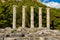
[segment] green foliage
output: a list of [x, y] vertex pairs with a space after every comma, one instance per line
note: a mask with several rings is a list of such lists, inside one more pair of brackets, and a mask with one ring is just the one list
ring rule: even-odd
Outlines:
[[[20, 2], [12, 1], [12, 0], [11, 1], [6, 1], [5, 3], [0, 2], [0, 28], [5, 28], [5, 27], [12, 27], [12, 21], [14, 20], [12, 18], [13, 18], [13, 5], [17, 5], [17, 9], [16, 10], [17, 10], [17, 14], [16, 15], [17, 15], [17, 19], [16, 20], [17, 20], [17, 23], [16, 24], [17, 24], [17, 27], [22, 26], [22, 6], [28, 6], [26, 7], [26, 27], [30, 27], [30, 8], [31, 6], [34, 6], [34, 25], [35, 27], [38, 27], [38, 24], [39, 22], [38, 22], [38, 9], [40, 7], [44, 8], [42, 9], [42, 17], [43, 19], [42, 19], [42, 22], [43, 22], [43, 27], [46, 27], [46, 6], [42, 4], [42, 3], [36, 2], [36, 0], [32, 2], [32, 0], [24, 0]], [[59, 11], [60, 9], [53, 9], [52, 7], [50, 12], [50, 19], [51, 21], [50, 21], [50, 24], [51, 24], [51, 30], [53, 26], [54, 26], [54, 29], [60, 29], [60, 11]], [[53, 24], [52, 24], [52, 21], [53, 21]], [[52, 25], [54, 25], [52, 26]]]

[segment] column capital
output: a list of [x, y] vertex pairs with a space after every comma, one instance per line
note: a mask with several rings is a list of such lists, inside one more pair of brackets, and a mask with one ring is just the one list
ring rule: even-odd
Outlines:
[[17, 5], [13, 5], [13, 7], [17, 7]]
[[34, 8], [34, 6], [29, 7], [32, 8]]

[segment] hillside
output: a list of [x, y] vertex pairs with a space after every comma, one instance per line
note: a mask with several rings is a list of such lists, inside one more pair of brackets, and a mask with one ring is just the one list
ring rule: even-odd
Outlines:
[[[0, 2], [0, 28], [11, 27], [12, 27], [12, 22], [13, 18], [12, 20], [13, 16], [12, 7], [13, 5], [17, 5], [17, 27], [22, 26], [21, 23], [22, 25], [22, 8], [23, 4], [25, 6], [27, 6], [26, 11], [26, 27], [30, 27], [30, 6], [34, 6], [35, 8], [34, 14], [35, 12], [34, 16], [35, 20], [34, 18], [35, 24], [34, 22], [35, 27], [38, 27], [38, 7], [42, 7], [43, 9], [42, 8], [42, 13], [43, 17], [42, 15], [43, 21], [43, 27], [46, 27], [46, 9], [47, 7], [41, 3], [34, 1], [32, 2], [31, 0], [27, 1], [29, 0], [24, 0], [20, 2], [12, 1], [7, 1], [4, 3]], [[50, 11], [51, 16], [50, 20], [51, 18], [51, 30], [52, 28], [55, 29], [60, 29], [60, 15], [59, 17], [60, 13], [60, 10], [59, 9], [55, 9], [51, 8], [51, 13]]]

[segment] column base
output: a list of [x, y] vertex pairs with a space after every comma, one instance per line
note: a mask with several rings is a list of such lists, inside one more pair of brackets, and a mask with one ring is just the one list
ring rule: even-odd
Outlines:
[[37, 28], [30, 28], [30, 32], [33, 33], [37, 32]]
[[36, 28], [39, 30], [44, 30], [44, 27], [38, 27], [40, 28]]
[[51, 29], [47, 27], [44, 29], [49, 30]]

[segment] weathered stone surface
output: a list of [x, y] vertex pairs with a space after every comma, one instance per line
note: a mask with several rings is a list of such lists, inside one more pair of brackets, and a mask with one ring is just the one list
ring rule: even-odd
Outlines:
[[0, 40], [3, 40], [3, 38], [0, 38]]
[[39, 28], [43, 27], [42, 26], [42, 7], [39, 7]]
[[0, 33], [4, 33], [5, 31], [5, 29], [0, 29]]
[[47, 29], [50, 29], [50, 8], [47, 8]]
[[26, 6], [22, 6], [22, 26], [24, 29], [25, 25], [25, 12]]
[[20, 27], [16, 30], [19, 32], [23, 31], [22, 30], [22, 27]]
[[6, 35], [7, 34], [11, 33], [11, 28], [10, 27], [6, 27], [5, 30]]
[[31, 6], [31, 28], [34, 28], [34, 8], [35, 7]]
[[14, 5], [13, 6], [13, 29], [17, 28], [16, 27], [16, 7], [18, 6]]
[[5, 37], [5, 33], [0, 33], [0, 38], [1, 38]]
[[[17, 39], [17, 40], [60, 40], [60, 36], [59, 35], [60, 35], [58, 30], [49, 30], [48, 32], [47, 30], [44, 29], [44, 30], [41, 30], [36, 32], [29, 32], [29, 33], [27, 31], [26, 28], [24, 29], [24, 28], [20, 28], [22, 29], [21, 32], [18, 32], [17, 30], [15, 32], [6, 35], [6, 34], [2, 33], [0, 34], [0, 38], [2, 40], [3, 37], [5, 40], [16, 40]], [[24, 30], [23, 32], [22, 30]], [[58, 33], [58, 34], [57, 33]], [[58, 34], [59, 34], [59, 35]], [[9, 36], [8, 36], [9, 35]]]

